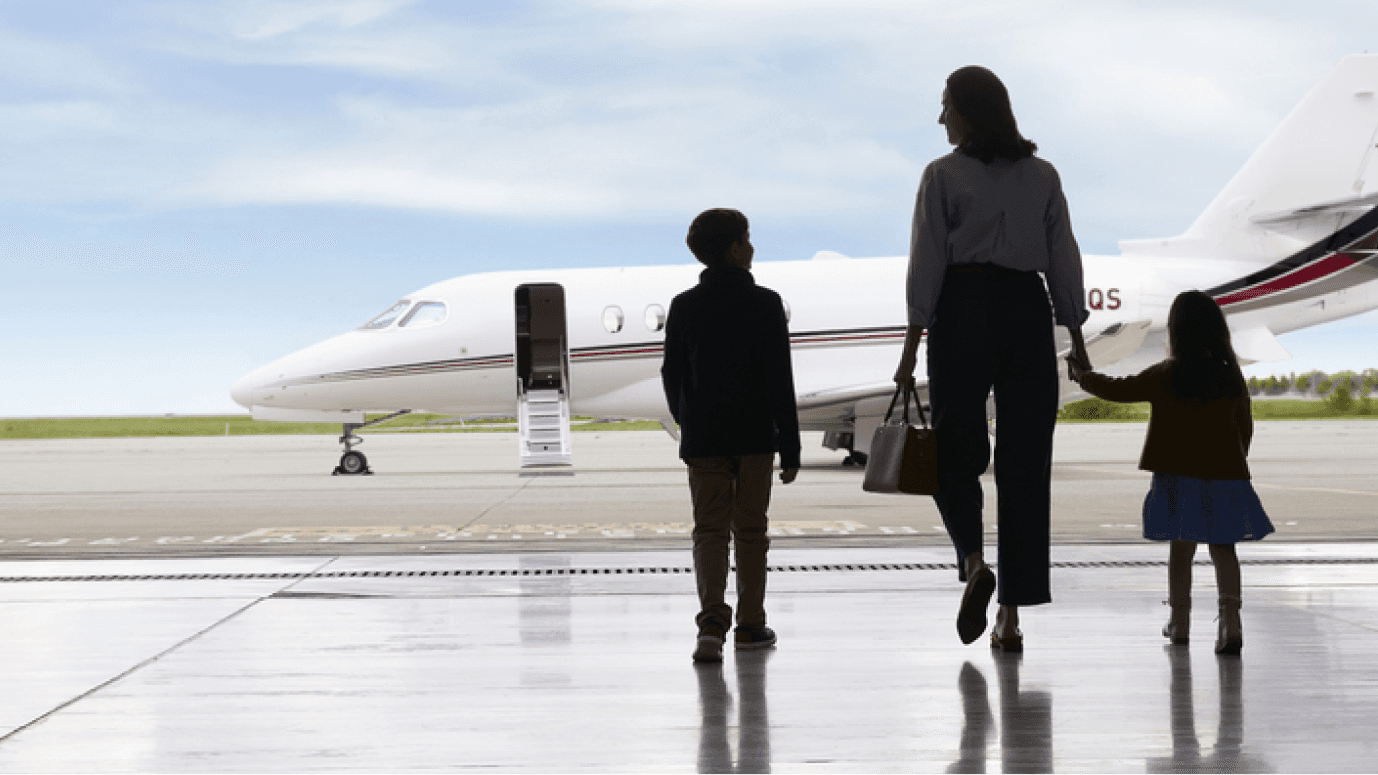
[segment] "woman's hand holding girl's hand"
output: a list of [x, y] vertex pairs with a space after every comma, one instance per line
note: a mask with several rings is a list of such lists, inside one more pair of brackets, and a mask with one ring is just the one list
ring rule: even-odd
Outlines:
[[1068, 331], [1072, 340], [1072, 352], [1067, 356], [1068, 366], [1068, 377], [1073, 381], [1079, 383], [1083, 375], [1093, 369], [1080, 327], [1069, 327]]

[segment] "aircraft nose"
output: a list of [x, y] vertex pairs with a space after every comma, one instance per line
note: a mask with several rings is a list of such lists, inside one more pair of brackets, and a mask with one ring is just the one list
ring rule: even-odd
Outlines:
[[232, 387], [230, 393], [232, 399], [241, 406], [247, 409], [251, 409], [253, 402], [253, 393], [255, 389], [253, 375], [247, 375], [235, 383]]

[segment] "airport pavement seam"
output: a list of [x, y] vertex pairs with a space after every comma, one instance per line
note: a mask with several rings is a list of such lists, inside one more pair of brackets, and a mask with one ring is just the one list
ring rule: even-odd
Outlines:
[[537, 479], [537, 477], [526, 478], [524, 483], [505, 498], [498, 502], [490, 505], [484, 509], [466, 524], [458, 528], [457, 532], [467, 530], [480, 520], [490, 512], [499, 507], [505, 505], [519, 495]]
[[[141, 661], [120, 673], [61, 703], [40, 715], [0, 736], [0, 745], [23, 732], [42, 723], [56, 714], [136, 673], [235, 619], [266, 600], [270, 599], [278, 592], [284, 592], [304, 580], [311, 577], [315, 570], [295, 575], [290, 583], [273, 593], [260, 595], [250, 602], [152, 656]], [[338, 558], [331, 558], [319, 566], [317, 570], [325, 568]]]

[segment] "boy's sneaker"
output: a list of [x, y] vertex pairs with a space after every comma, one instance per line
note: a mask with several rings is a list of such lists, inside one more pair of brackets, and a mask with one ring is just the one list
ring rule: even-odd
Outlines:
[[724, 640], [722, 636], [713, 634], [705, 631], [700, 631], [693, 657], [693, 662], [720, 662], [724, 659], [722, 651]]
[[768, 626], [737, 626], [735, 632], [735, 648], [739, 650], [749, 650], [769, 648], [775, 645], [777, 641], [776, 633]]
[[722, 662], [722, 650], [728, 626], [715, 616], [703, 616], [700, 623], [696, 647], [692, 657], [695, 662]]

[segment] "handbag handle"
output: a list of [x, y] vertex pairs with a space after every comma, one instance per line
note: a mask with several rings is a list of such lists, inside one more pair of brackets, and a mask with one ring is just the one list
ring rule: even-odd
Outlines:
[[909, 400], [912, 396], [922, 424], [926, 429], [929, 425], [922, 404], [918, 397], [914, 381], [910, 379], [897, 386], [886, 413], [882, 425], [888, 425], [894, 410], [896, 401], [903, 391], [904, 397], [902, 420], [905, 424], [909, 424]]

